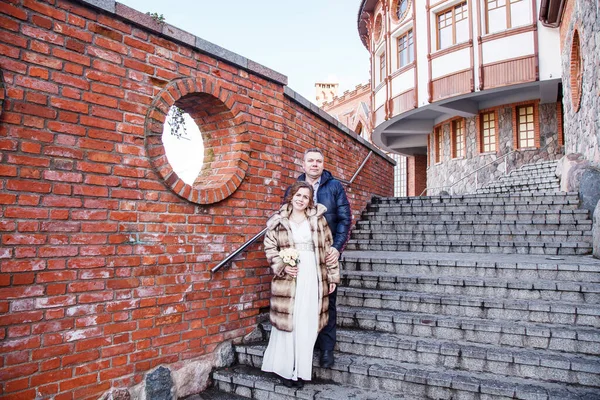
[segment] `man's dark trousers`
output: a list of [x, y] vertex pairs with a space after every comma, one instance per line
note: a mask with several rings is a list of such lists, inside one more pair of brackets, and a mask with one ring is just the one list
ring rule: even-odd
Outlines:
[[336, 341], [336, 322], [337, 312], [336, 308], [337, 294], [337, 287], [329, 296], [329, 319], [327, 325], [323, 328], [319, 334], [317, 339], [318, 347], [321, 351], [325, 350], [329, 350], [333, 351]]

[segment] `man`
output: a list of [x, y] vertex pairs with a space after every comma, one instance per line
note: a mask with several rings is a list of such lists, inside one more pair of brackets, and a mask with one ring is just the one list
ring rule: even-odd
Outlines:
[[[302, 167], [305, 173], [298, 177], [298, 181], [305, 181], [314, 187], [314, 201], [324, 205], [327, 209], [325, 217], [333, 236], [333, 245], [326, 257], [327, 264], [334, 263], [338, 260], [348, 238], [352, 218], [349, 203], [344, 188], [340, 182], [334, 178], [330, 172], [324, 169], [324, 156], [320, 149], [314, 148], [305, 150]], [[317, 346], [321, 350], [320, 363], [321, 367], [330, 368], [334, 363], [334, 357], [333, 352], [336, 341], [336, 310], [337, 288], [329, 296], [329, 321], [319, 334], [317, 341]]]

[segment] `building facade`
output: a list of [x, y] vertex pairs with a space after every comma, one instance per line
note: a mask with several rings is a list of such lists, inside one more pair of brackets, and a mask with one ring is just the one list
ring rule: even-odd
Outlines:
[[358, 16], [358, 29], [361, 39], [371, 55], [371, 104], [373, 124], [372, 142], [387, 151], [415, 157], [415, 172], [409, 179], [427, 183], [428, 195], [444, 191], [455, 193], [471, 192], [478, 187], [521, 165], [541, 160], [559, 159], [564, 154], [561, 41], [560, 30], [538, 19], [547, 9], [547, 0], [362, 0]]
[[[363, 138], [372, 144], [371, 134], [373, 130], [371, 106], [371, 85], [368, 81], [366, 84], [359, 84], [352, 90], [345, 90], [341, 96], [335, 96], [329, 101], [322, 103], [320, 107]], [[412, 163], [406, 157], [396, 153], [388, 153], [389, 156], [395, 160], [396, 164], [394, 168], [394, 196], [399, 197], [410, 195], [414, 195], [415, 190], [409, 190], [407, 183], [407, 166]], [[322, 92], [321, 87], [325, 84], [321, 83], [316, 83], [316, 100], [319, 104], [319, 99]], [[337, 87], [337, 83], [330, 83], [328, 87]]]

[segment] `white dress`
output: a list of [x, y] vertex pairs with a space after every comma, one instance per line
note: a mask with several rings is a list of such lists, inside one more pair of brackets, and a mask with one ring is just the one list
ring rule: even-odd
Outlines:
[[298, 225], [290, 221], [293, 239], [300, 256], [296, 281], [296, 292], [293, 315], [293, 332], [282, 331], [272, 326], [269, 343], [263, 357], [262, 370], [275, 373], [286, 379], [296, 380], [300, 378], [304, 380], [311, 380], [312, 371], [313, 349], [318, 333], [318, 289], [316, 256], [314, 250], [306, 250], [313, 247], [309, 223], [307, 219]]

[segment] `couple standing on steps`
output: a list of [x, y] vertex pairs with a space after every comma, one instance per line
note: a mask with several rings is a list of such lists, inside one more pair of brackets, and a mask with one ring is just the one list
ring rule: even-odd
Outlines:
[[336, 307], [337, 285], [340, 281], [339, 257], [349, 235], [351, 220], [350, 208], [343, 185], [324, 169], [324, 155], [318, 148], [306, 150], [302, 162], [304, 172], [292, 186], [287, 189], [283, 204], [278, 212], [267, 221], [267, 230], [264, 241], [264, 247], [267, 259], [275, 275], [271, 285], [270, 319], [272, 327], [269, 343], [263, 358], [262, 370], [275, 373], [283, 378], [285, 386], [301, 388], [304, 381], [311, 381], [313, 350], [314, 346], [320, 349], [320, 366], [330, 368], [334, 363], [333, 351], [336, 339]]

